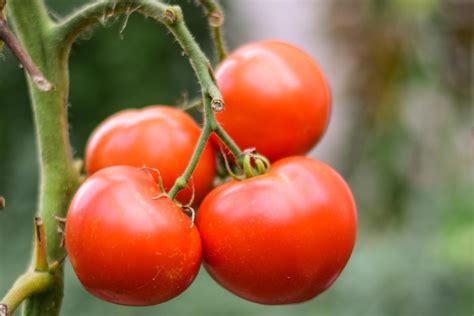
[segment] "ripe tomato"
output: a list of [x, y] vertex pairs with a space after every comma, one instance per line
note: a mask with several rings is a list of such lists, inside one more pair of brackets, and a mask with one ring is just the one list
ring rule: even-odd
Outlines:
[[[169, 190], [177, 179], [184, 171], [191, 157], [200, 134], [200, 128], [189, 115], [182, 111], [168, 106], [152, 106], [139, 110], [125, 110], [114, 114], [98, 126], [91, 136], [86, 147], [85, 161], [88, 174], [92, 174], [100, 169], [115, 165], [128, 165], [138, 167], [146, 166], [159, 169], [165, 189]], [[190, 199], [192, 191], [192, 184], [195, 188], [195, 200], [197, 205], [211, 189], [215, 173], [216, 163], [212, 146], [207, 145], [194, 172], [189, 186], [178, 194], [177, 199], [184, 203]]]
[[201, 243], [199, 233], [188, 217], [167, 197], [152, 199], [161, 193], [153, 177], [146, 171], [127, 166], [116, 166], [101, 170], [88, 178], [75, 195], [69, 209], [66, 224], [66, 246], [74, 271], [85, 288], [94, 295], [102, 299], [118, 304], [142, 306], [162, 303], [180, 294], [191, 284], [198, 272], [201, 260]]
[[203, 255], [205, 266], [212, 277], [222, 286], [240, 297], [263, 304], [285, 304], [302, 302], [310, 299], [327, 289], [337, 278], [349, 259], [355, 242], [356, 232], [356, 210], [351, 191], [339, 174], [324, 163], [304, 157], [290, 157], [275, 163], [269, 173], [242, 181], [233, 181], [218, 187], [209, 193], [202, 203], [197, 216], [196, 223], [200, 232], [203, 245]]
[[288, 43], [277, 41], [262, 41], [243, 46], [226, 58], [216, 71], [217, 82], [225, 102], [225, 110], [216, 115], [219, 122], [241, 148], [256, 147], [257, 151], [273, 161], [287, 156], [303, 154], [312, 148], [325, 132], [329, 119], [331, 110], [330, 99], [330, 90], [321, 70], [314, 60], [302, 50]]

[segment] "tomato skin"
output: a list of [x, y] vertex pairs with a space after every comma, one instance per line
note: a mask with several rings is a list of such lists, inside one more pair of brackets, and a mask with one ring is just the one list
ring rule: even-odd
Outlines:
[[69, 257], [75, 272], [83, 286], [92, 294], [104, 300], [119, 304], [139, 306], [154, 305], [168, 300], [180, 294], [192, 283], [200, 268], [202, 248], [199, 233], [188, 217], [167, 197], [152, 199], [161, 193], [155, 181], [146, 171], [127, 166], [116, 166], [101, 170], [87, 179], [74, 196], [67, 215], [65, 240]]
[[321, 70], [314, 60], [307, 53], [291, 44], [274, 40], [251, 43], [243, 46], [227, 57], [218, 68], [216, 72], [216, 78], [225, 102], [225, 111], [216, 114], [217, 119], [241, 148], [256, 147], [257, 151], [273, 161], [289, 156], [303, 154], [310, 150], [324, 134], [329, 121], [331, 109], [331, 100], [329, 86]]
[[327, 289], [337, 278], [346, 264], [351, 254], [355, 243], [357, 222], [356, 208], [350, 189], [341, 177], [333, 169], [321, 162], [304, 157], [289, 157], [274, 163], [270, 173], [239, 182], [233, 181], [216, 188], [205, 198], [198, 212], [196, 222], [202, 238], [204, 265], [212, 277], [222, 286], [233, 293], [248, 300], [263, 304], [286, 304], [302, 302], [310, 299]]
[[[167, 106], [152, 106], [139, 110], [124, 110], [113, 115], [100, 124], [92, 134], [86, 147], [85, 161], [87, 173], [92, 174], [101, 169], [116, 165], [126, 165], [138, 167], [146, 166], [159, 169], [165, 189], [169, 190], [173, 185], [175, 181], [184, 171], [192, 155], [200, 134], [200, 128], [189, 115], [178, 109]], [[212, 187], [216, 167], [215, 156], [212, 146], [207, 144], [195, 170], [189, 187], [181, 191], [176, 198], [185, 204], [191, 197], [193, 183], [195, 188], [195, 201], [197, 205]]]

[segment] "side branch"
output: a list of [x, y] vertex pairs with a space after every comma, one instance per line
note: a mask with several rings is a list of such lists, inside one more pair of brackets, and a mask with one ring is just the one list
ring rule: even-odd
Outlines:
[[12, 315], [16, 308], [27, 298], [33, 295], [45, 292], [51, 288], [55, 281], [55, 277], [54, 275], [55, 269], [50, 269], [46, 256], [46, 237], [44, 223], [40, 217], [35, 217], [34, 224], [34, 241], [34, 256], [32, 268], [18, 279], [0, 303], [0, 316]]
[[[181, 189], [185, 187], [196, 166], [202, 151], [211, 133], [215, 131], [234, 154], [238, 155], [241, 151], [237, 146], [223, 130], [215, 119], [214, 113], [224, 110], [224, 101], [215, 81], [212, 67], [187, 27], [184, 21], [180, 6], [168, 6], [156, 0], [138, 0], [134, 1], [126, 0], [101, 0], [84, 7], [57, 25], [56, 30], [58, 45], [68, 50], [79, 34], [97, 23], [102, 23], [110, 17], [123, 13], [137, 12], [145, 16], [151, 17], [165, 25], [179, 43], [189, 60], [199, 82], [202, 94], [202, 102], [204, 110], [204, 124], [201, 136], [190, 161], [183, 175], [177, 179], [170, 192], [172, 199]], [[211, 26], [220, 31], [220, 26], [224, 20], [222, 11], [215, 1], [201, 1], [209, 13]], [[222, 38], [220, 42], [223, 49]], [[221, 57], [225, 56], [224, 52]]]
[[1, 302], [0, 305], [5, 311], [5, 315], [10, 316], [25, 299], [33, 295], [45, 292], [51, 288], [54, 283], [54, 276], [48, 272], [34, 272], [28, 272], [21, 276], [17, 280]]
[[172, 6], [166, 5], [156, 0], [102, 0], [90, 4], [75, 12], [57, 25], [56, 29], [58, 34], [57, 38], [58, 45], [62, 45], [68, 49], [76, 39], [79, 34], [98, 23], [102, 23], [110, 17], [124, 13], [130, 14], [136, 12], [154, 19], [164, 24], [172, 33], [180, 44], [184, 52], [189, 58], [191, 64], [201, 85], [203, 94], [208, 94], [213, 104], [222, 103], [222, 97], [216, 85], [212, 72], [212, 68], [207, 58], [195, 41], [184, 22], [181, 10], [179, 6]]
[[199, 4], [204, 8], [208, 21], [209, 26], [212, 32], [212, 36], [216, 53], [218, 58], [218, 61], [221, 62], [226, 58], [227, 54], [227, 50], [222, 30], [222, 26], [224, 22], [225, 18], [224, 13], [220, 5], [217, 0], [198, 0]]
[[34, 63], [29, 55], [22, 47], [20, 43], [12, 32], [9, 28], [6, 21], [3, 17], [0, 17], [0, 40], [4, 42], [9, 48], [17, 59], [31, 77], [33, 81], [40, 90], [45, 91], [50, 91], [53, 87], [51, 83], [46, 79], [42, 73]]
[[126, 0], [104, 0], [102, 1], [96, 1], [86, 5], [73, 13], [57, 25], [59, 42], [64, 42], [71, 45], [81, 33], [98, 23], [104, 23], [109, 18], [124, 13], [132, 13], [138, 10], [140, 7], [145, 6], [148, 8], [147, 12], [148, 12], [147, 16], [157, 15], [162, 15], [167, 6], [157, 1], [146, 1], [140, 0], [136, 1]]

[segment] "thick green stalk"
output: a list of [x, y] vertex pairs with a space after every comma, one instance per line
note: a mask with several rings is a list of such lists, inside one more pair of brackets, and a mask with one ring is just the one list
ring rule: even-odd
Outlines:
[[[65, 217], [70, 200], [78, 185], [78, 174], [73, 165], [72, 152], [69, 140], [67, 122], [68, 76], [67, 57], [59, 50], [53, 35], [55, 26], [48, 16], [47, 11], [42, 1], [38, 0], [12, 0], [8, 2], [10, 16], [20, 41], [34, 62], [53, 85], [53, 90], [48, 92], [40, 91], [32, 81], [28, 80], [36, 131], [40, 165], [40, 191], [38, 209], [38, 213], [45, 223], [47, 258], [49, 262], [58, 262], [66, 255], [62, 245], [62, 236], [58, 234], [56, 216]], [[53, 286], [32, 296], [25, 302], [24, 315], [58, 315], [60, 309], [63, 293], [63, 274], [60, 266], [54, 275]]]
[[26, 5], [20, 0], [12, 0], [8, 3], [14, 25], [20, 40], [36, 64], [45, 74], [53, 84], [53, 91], [48, 92], [40, 91], [29, 79], [29, 86], [36, 131], [40, 165], [40, 197], [38, 213], [45, 223], [47, 245], [48, 261], [53, 263], [66, 255], [64, 249], [60, 246], [62, 237], [57, 233], [57, 222], [53, 215], [65, 216], [70, 199], [78, 184], [78, 174], [74, 167], [67, 124], [67, 106], [69, 82], [67, 58], [59, 48], [54, 37], [54, 25], [47, 16], [41, 1], [30, 1], [36, 5]]

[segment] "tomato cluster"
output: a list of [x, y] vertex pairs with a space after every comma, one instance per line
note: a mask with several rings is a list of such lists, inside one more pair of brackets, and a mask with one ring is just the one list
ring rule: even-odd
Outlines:
[[[213, 147], [207, 144], [188, 185], [173, 201], [165, 194], [185, 169], [200, 135], [200, 128], [185, 112], [166, 106], [154, 106], [139, 110], [126, 110], [110, 117], [93, 132], [86, 149], [86, 167], [89, 177], [79, 189], [70, 206], [66, 227], [66, 246], [73, 267], [80, 281], [89, 292], [107, 301], [129, 305], [149, 305], [161, 303], [178, 295], [191, 284], [198, 272], [202, 259], [209, 274], [222, 286], [240, 297], [263, 304], [286, 304], [302, 302], [312, 298], [326, 289], [337, 279], [350, 257], [356, 238], [356, 209], [350, 189], [338, 173], [323, 162], [302, 156], [316, 144], [326, 129], [331, 111], [329, 88], [321, 70], [309, 55], [293, 45], [277, 41], [265, 41], [246, 45], [229, 56], [217, 69], [216, 78], [226, 105], [225, 111], [217, 114], [218, 121], [241, 148], [253, 147], [273, 163], [269, 171], [243, 180], [231, 180], [210, 191], [217, 167]], [[195, 223], [182, 210], [193, 210], [187, 205], [195, 191], [194, 205], [199, 206]], [[252, 155], [249, 169], [259, 165], [258, 156]], [[239, 167], [240, 159], [233, 159]]]

